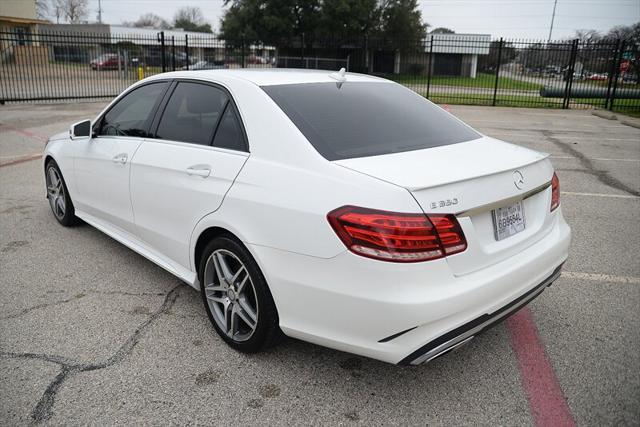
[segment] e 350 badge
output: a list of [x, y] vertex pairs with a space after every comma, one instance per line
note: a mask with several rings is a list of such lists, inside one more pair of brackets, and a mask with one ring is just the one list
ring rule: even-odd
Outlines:
[[437, 201], [434, 201], [430, 203], [430, 208], [432, 209], [436, 209], [453, 206], [457, 205], [461, 203], [461, 199], [458, 197], [454, 197], [454, 198]]

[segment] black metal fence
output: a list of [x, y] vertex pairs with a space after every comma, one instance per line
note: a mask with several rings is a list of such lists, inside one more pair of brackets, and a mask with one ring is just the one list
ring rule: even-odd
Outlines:
[[164, 71], [227, 68], [310, 68], [336, 70], [343, 67], [352, 71], [383, 76], [403, 84], [437, 103], [560, 108], [603, 108], [635, 114], [640, 113], [640, 56], [637, 45], [621, 40], [587, 43], [576, 40], [549, 42], [504, 39], [492, 40], [487, 36], [455, 35], [430, 35], [419, 43], [365, 38], [358, 40], [306, 40], [302, 37], [268, 45], [236, 40], [220, 40], [209, 34], [195, 35], [145, 31], [124, 35], [105, 33], [57, 33], [41, 31], [26, 33], [0, 29], [0, 102], [17, 102], [109, 98], [115, 96], [135, 81]]

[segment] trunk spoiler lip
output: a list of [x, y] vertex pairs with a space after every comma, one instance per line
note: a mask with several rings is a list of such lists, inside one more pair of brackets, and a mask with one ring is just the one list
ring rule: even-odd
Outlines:
[[453, 214], [457, 217], [473, 216], [474, 214], [482, 212], [506, 205], [511, 202], [515, 202], [520, 200], [524, 200], [537, 194], [552, 186], [551, 180], [526, 192], [503, 199], [488, 203], [455, 213]]
[[448, 185], [452, 183], [460, 183], [471, 180], [479, 178], [493, 175], [528, 166], [542, 161], [550, 157], [550, 153], [539, 153], [539, 156], [526, 162], [522, 163], [517, 166], [513, 166], [508, 168], [502, 168], [491, 171], [486, 173], [475, 175], [471, 177], [465, 178], [458, 181], [446, 182], [434, 185], [430, 185], [414, 187], [403, 187], [412, 192], [430, 189], [434, 189], [440, 187]]

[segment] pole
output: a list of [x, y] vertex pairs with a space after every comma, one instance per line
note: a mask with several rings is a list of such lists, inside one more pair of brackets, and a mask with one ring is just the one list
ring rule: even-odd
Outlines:
[[[301, 35], [301, 48], [300, 52], [301, 56], [301, 64], [304, 64], [304, 52], [305, 36], [304, 31]], [[307, 68], [309, 67], [304, 67]]]
[[623, 40], [620, 45], [619, 55], [616, 62], [614, 82], [613, 83], [613, 87], [609, 104], [609, 111], [613, 111], [614, 104], [616, 92], [620, 75], [620, 67], [623, 57], [626, 42]]
[[186, 69], [189, 70], [190, 64], [189, 57], [188, 38], [188, 34], [186, 34], [185, 37], [185, 45], [186, 65]]
[[548, 39], [548, 43], [550, 43], [552, 37], [552, 33], [554, 24], [555, 16], [556, 14], [557, 0], [554, 0], [554, 4], [550, 28]]
[[499, 41], [498, 49], [498, 53], [496, 69], [494, 87], [493, 100], [491, 105], [496, 106], [497, 98], [497, 93], [499, 82], [499, 74], [501, 62], [501, 58], [503, 45], [503, 38], [501, 37]]
[[241, 57], [242, 55], [241, 62], [242, 68], [246, 68], [245, 49], [246, 42], [243, 34], [241, 44]]
[[98, 0], [98, 23], [102, 24], [102, 13], [101, 0]]
[[427, 77], [427, 85], [426, 98], [429, 99], [430, 91], [430, 86], [432, 71], [432, 61], [433, 47], [435, 35], [431, 35], [430, 43], [429, 56], [428, 62]]
[[172, 71], [175, 71], [176, 69], [176, 59], [175, 40], [175, 36], [171, 36], [172, 44]]
[[609, 70], [607, 90], [605, 102], [604, 109], [608, 109], [610, 103], [610, 99], [614, 78], [618, 55], [620, 51], [621, 40], [619, 38], [616, 42], [615, 49], [613, 54], [613, 58], [611, 60], [611, 65]]
[[161, 45], [161, 60], [162, 72], [164, 73], [166, 70], [165, 46], [165, 40], [164, 33], [162, 30], [158, 35], [159, 41]]
[[566, 80], [565, 91], [563, 103], [563, 109], [568, 109], [570, 102], [572, 85], [578, 46], [579, 40], [575, 39], [572, 44], [572, 48], [570, 58], [570, 62], [568, 66]]

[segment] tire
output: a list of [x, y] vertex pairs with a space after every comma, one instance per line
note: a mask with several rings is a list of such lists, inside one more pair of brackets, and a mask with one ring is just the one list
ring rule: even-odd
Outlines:
[[199, 264], [198, 275], [201, 287], [201, 293], [206, 312], [215, 330], [228, 345], [242, 353], [255, 353], [275, 345], [282, 337], [277, 310], [265, 279], [257, 264], [249, 252], [240, 242], [229, 236], [221, 236], [213, 239], [204, 250]]
[[57, 221], [64, 226], [68, 227], [78, 224], [79, 220], [75, 215], [75, 210], [62, 174], [57, 164], [54, 160], [50, 160], [45, 167], [45, 177], [47, 188], [47, 197], [53, 214]]

